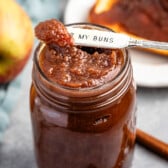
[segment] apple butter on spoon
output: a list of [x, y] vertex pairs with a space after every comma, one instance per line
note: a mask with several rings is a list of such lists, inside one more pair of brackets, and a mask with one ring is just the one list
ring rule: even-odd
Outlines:
[[[162, 42], [146, 40], [140, 40], [130, 37], [127, 35], [119, 33], [112, 32], [89, 29], [85, 29], [68, 27], [65, 30], [65, 26], [61, 25], [61, 23], [54, 20], [53, 19], [51, 24], [50, 22], [52, 21], [46, 21], [49, 23], [45, 24], [42, 23], [37, 26], [37, 30], [39, 29], [36, 34], [36, 36], [47, 44], [53, 47], [56, 45], [62, 47], [69, 45], [72, 46], [72, 45], [81, 46], [91, 47], [115, 49], [130, 47], [141, 47], [146, 48], [163, 49], [168, 50], [168, 43], [166, 42]], [[63, 26], [62, 28], [61, 30], [61, 26]], [[73, 40], [72, 38], [71, 36], [73, 36]], [[38, 33], [41, 32], [40, 34]]]
[[48, 45], [51, 46], [56, 45], [60, 47], [63, 47], [72, 46], [74, 42], [73, 43], [73, 39], [66, 29], [66, 27], [60, 21], [53, 19], [43, 22], [39, 23], [35, 28], [35, 34], [38, 39], [44, 42]]

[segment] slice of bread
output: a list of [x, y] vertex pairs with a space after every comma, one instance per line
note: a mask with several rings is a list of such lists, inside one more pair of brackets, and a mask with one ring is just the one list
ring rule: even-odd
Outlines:
[[[89, 22], [98, 24], [106, 26], [117, 32], [119, 32], [127, 34], [135, 38], [141, 39], [145, 39], [149, 40], [158, 41], [168, 42], [168, 1], [166, 0], [131, 0], [133, 1], [127, 0], [97, 0], [96, 2], [89, 12], [88, 17]], [[168, 50], [147, 49], [147, 51], [157, 53], [168, 56]]]

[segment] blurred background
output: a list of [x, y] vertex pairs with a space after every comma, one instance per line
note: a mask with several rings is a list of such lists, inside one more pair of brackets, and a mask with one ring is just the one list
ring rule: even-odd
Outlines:
[[67, 2], [67, 0], [34, 0], [36, 1], [28, 0], [17, 0], [27, 12], [31, 18], [34, 24], [36, 24], [41, 21], [52, 18], [63, 19], [64, 10]]
[[[31, 73], [33, 61], [32, 60], [34, 50], [37, 44], [37, 40], [34, 40], [33, 50], [29, 59], [23, 70], [9, 85], [6, 90], [4, 86], [0, 85], [0, 101], [0, 168], [36, 168], [36, 165], [33, 150], [32, 134], [29, 110], [29, 90], [31, 83]], [[137, 62], [133, 62], [136, 67], [136, 75], [138, 74], [138, 79], [136, 76], [137, 83], [137, 127], [151, 134], [168, 143], [168, 124], [167, 120], [168, 116], [168, 84], [163, 81], [159, 82], [159, 84], [154, 81], [154, 85], [152, 85], [152, 81], [158, 71], [155, 67], [156, 71], [152, 73], [151, 78], [140, 73], [143, 67], [137, 68]], [[51, 18], [57, 18], [65, 23], [80, 22], [86, 21], [87, 17], [86, 15], [91, 6], [96, 1], [92, 0], [83, 1], [75, 0], [16, 0], [19, 4], [26, 12], [30, 17], [34, 28], [34, 26], [39, 22]], [[153, 167], [154, 168], [168, 168], [168, 161], [149, 151], [136, 143], [135, 154], [133, 162], [133, 168]], [[157, 60], [160, 63], [168, 63], [168, 59], [165, 57], [161, 59], [157, 57], [154, 61], [156, 66]], [[151, 53], [147, 60], [150, 64], [153, 60], [153, 56]], [[159, 72], [158, 76], [164, 76], [164, 78], [168, 79], [164, 72]], [[139, 59], [143, 55], [147, 56], [144, 52], [137, 53]], [[167, 70], [167, 64], [163, 68]], [[139, 61], [144, 63], [144, 59]], [[148, 68], [146, 72], [147, 73], [150, 68]], [[144, 81], [145, 78], [148, 82]], [[134, 55], [134, 52], [130, 55]], [[131, 59], [135, 61], [134, 58]], [[146, 64], [144, 68], [146, 68]]]

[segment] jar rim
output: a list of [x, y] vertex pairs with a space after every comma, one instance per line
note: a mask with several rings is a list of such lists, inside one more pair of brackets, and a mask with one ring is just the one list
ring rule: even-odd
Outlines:
[[[45, 75], [40, 67], [38, 59], [38, 56], [40, 52], [45, 46], [46, 45], [42, 42], [40, 42], [37, 47], [35, 51], [34, 58], [33, 58], [35, 65], [40, 73], [40, 74], [45, 81], [53, 86], [58, 87], [64, 90], [77, 91], [84, 92], [88, 92], [94, 90], [94, 91], [99, 89], [103, 86], [104, 87], [109, 84], [116, 83], [116, 82], [121, 75], [122, 74], [124, 73], [125, 69], [127, 69], [129, 64], [129, 58], [127, 52], [128, 51], [124, 48], [122, 49], [118, 49], [122, 51], [124, 57], [124, 61], [123, 65], [120, 70], [115, 77], [110, 80], [109, 80], [105, 83], [100, 84], [95, 86], [83, 88], [75, 88], [64, 86], [60, 84], [56, 83], [52, 81]], [[65, 25], [68, 26], [91, 26], [95, 28], [99, 28], [104, 29], [108, 31], [114, 31], [109, 28], [105, 27], [101, 25], [91, 23], [83, 22], [79, 22], [77, 23], [73, 23]]]

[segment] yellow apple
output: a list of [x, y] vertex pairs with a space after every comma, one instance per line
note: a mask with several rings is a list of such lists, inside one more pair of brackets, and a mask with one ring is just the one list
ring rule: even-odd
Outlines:
[[30, 19], [27, 14], [15, 0], [0, 0], [0, 84], [9, 82], [15, 78], [21, 71], [25, 65], [30, 55], [33, 45], [34, 38], [33, 31], [32, 23]]

